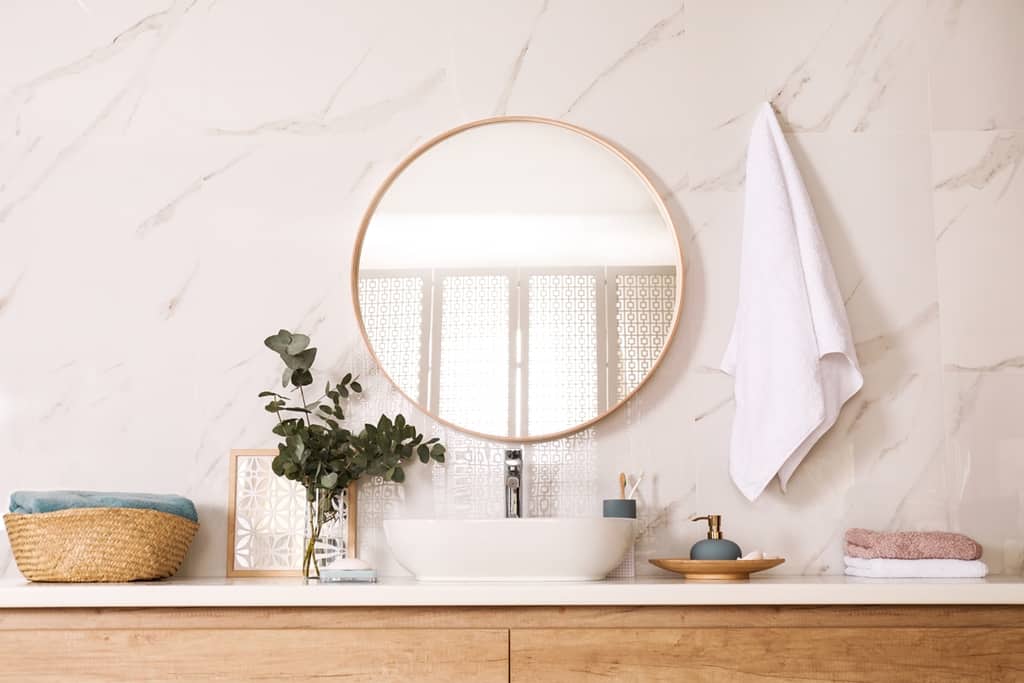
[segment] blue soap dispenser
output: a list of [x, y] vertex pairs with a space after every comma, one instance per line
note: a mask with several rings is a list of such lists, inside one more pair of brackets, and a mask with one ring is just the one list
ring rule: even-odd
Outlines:
[[690, 553], [690, 560], [737, 560], [743, 555], [739, 546], [735, 543], [722, 537], [721, 528], [721, 515], [706, 515], [698, 517], [691, 517], [691, 521], [707, 520], [709, 528], [706, 539], [700, 541], [692, 546]]

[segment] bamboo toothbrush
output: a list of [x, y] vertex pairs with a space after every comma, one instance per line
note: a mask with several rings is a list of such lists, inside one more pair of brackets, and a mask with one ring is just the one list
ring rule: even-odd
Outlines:
[[625, 472], [619, 472], [619, 479], [620, 499], [626, 499], [626, 488], [627, 478]]

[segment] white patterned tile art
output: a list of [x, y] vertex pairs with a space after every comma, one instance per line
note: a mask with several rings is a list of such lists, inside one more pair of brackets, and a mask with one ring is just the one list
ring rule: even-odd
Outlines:
[[304, 538], [305, 504], [304, 490], [298, 483], [276, 476], [271, 469], [272, 455], [238, 455], [235, 477], [236, 492], [233, 561], [235, 571], [270, 571], [297, 570], [301, 565]]

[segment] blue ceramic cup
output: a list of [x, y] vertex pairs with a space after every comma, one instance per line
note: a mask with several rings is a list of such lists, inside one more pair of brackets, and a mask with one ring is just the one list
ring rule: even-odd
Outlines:
[[605, 499], [603, 502], [603, 517], [626, 518], [630, 518], [635, 519], [637, 508], [635, 499]]

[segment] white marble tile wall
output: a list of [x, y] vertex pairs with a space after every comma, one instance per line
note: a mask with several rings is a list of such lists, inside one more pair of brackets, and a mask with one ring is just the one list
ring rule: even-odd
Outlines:
[[[383, 175], [418, 141], [461, 122], [505, 112], [563, 118], [609, 136], [642, 162], [668, 197], [687, 252], [687, 292], [680, 335], [658, 374], [630, 405], [565, 447], [583, 478], [574, 495], [610, 496], [618, 470], [645, 471], [638, 567], [650, 556], [683, 553], [701, 532], [685, 518], [694, 511], [724, 513], [726, 533], [743, 545], [785, 554], [790, 574], [841, 571], [841, 532], [847, 526], [958, 529], [979, 537], [995, 570], [1020, 574], [1024, 560], [1024, 315], [1018, 296], [1024, 284], [1024, 3], [1014, 0], [583, 1], [275, 2], [136, 0], [9, 1], [0, 11], [0, 497], [17, 488], [137, 489], [185, 493], [198, 501], [204, 526], [184, 571], [194, 576], [223, 574], [228, 449], [272, 445], [256, 393], [276, 378], [276, 359], [260, 347], [263, 336], [281, 325], [313, 333], [326, 368], [367, 367], [349, 302], [347, 265], [359, 217]], [[715, 371], [734, 316], [746, 140], [753, 112], [765, 98], [774, 102], [809, 186], [848, 306], [867, 383], [782, 495], [774, 485], [753, 505], [740, 496], [727, 477], [726, 451], [732, 414], [731, 381]], [[377, 381], [365, 410], [402, 410], [449, 440], [455, 462], [446, 473], [420, 468], [402, 490], [368, 491], [364, 541], [386, 571], [397, 571], [372, 528], [387, 514], [491, 514], [496, 492], [474, 493], [458, 482], [485, 478], [490, 448], [436, 427]], [[17, 574], [4, 540], [0, 546], [0, 574]]]

